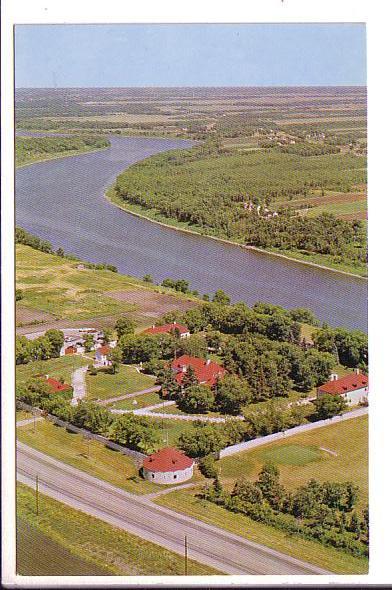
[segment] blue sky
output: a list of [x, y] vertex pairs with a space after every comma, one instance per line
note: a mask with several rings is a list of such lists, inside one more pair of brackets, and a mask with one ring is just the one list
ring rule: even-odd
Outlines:
[[366, 37], [365, 26], [361, 24], [234, 24], [122, 25], [17, 25], [15, 31], [15, 69], [17, 87], [101, 87], [132, 86], [209, 86], [318, 85], [366, 85]]

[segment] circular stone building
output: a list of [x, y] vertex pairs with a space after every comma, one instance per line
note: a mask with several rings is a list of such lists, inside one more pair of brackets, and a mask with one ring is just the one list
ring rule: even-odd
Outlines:
[[183, 482], [191, 478], [193, 474], [194, 461], [183, 453], [175, 448], [164, 448], [145, 458], [143, 462], [143, 475], [145, 479], [154, 483], [161, 484], [170, 484]]

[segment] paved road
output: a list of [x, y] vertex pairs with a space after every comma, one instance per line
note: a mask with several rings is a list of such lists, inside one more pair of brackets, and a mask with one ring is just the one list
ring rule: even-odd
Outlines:
[[223, 530], [157, 505], [146, 499], [132, 495], [49, 457], [19, 442], [17, 442], [17, 476], [18, 480], [34, 488], [37, 474], [41, 492], [73, 507], [180, 554], [183, 554], [184, 535], [188, 535], [189, 557], [228, 574], [247, 575], [271, 574], [282, 575], [326, 574], [330, 573], [317, 567], [298, 560]]

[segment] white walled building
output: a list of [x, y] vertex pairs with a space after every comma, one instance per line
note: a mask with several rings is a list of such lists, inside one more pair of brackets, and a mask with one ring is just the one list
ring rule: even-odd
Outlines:
[[180, 483], [189, 480], [193, 475], [194, 460], [188, 457], [180, 451], [174, 448], [163, 448], [144, 459], [143, 464], [143, 477], [150, 482], [165, 485]]
[[317, 395], [318, 398], [325, 394], [334, 395], [338, 395], [347, 400], [348, 405], [357, 405], [361, 403], [367, 403], [368, 399], [368, 376], [360, 373], [358, 369], [353, 373], [340, 378], [336, 374], [332, 374], [329, 382], [322, 385], [318, 388]]

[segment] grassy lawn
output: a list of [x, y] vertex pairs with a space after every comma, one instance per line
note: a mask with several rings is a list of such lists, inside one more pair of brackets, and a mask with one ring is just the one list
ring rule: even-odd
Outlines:
[[206, 501], [195, 498], [195, 490], [179, 490], [157, 498], [156, 503], [186, 514], [244, 537], [252, 541], [263, 544], [274, 549], [334, 572], [342, 574], [365, 574], [368, 570], [368, 561], [363, 558], [356, 558], [334, 549], [325, 547], [318, 543], [292, 536], [267, 525], [255, 522], [243, 515], [230, 512], [223, 508]]
[[87, 359], [74, 355], [69, 355], [61, 357], [47, 360], [30, 362], [28, 364], [16, 366], [16, 383], [21, 385], [34, 376], [39, 374], [48, 375], [56, 379], [63, 377], [66, 383], [71, 384], [71, 377], [74, 370], [79, 367], [86, 366], [88, 363]]
[[[362, 507], [366, 504], [368, 495], [368, 419], [366, 415], [351, 420], [307, 432], [257, 448], [228, 457], [220, 460], [222, 482], [230, 487], [240, 475], [253, 480], [257, 479], [258, 474], [264, 462], [271, 458], [278, 466], [280, 471], [282, 483], [289, 489], [294, 489], [306, 483], [309, 479], [314, 478], [321, 481], [353, 481], [360, 487], [358, 506]], [[333, 451], [337, 456], [321, 450], [320, 447]]]
[[17, 410], [16, 413], [16, 421], [20, 421], [28, 419], [32, 417], [33, 415], [33, 414], [27, 411], [21, 410]]
[[[23, 298], [19, 304], [24, 308], [52, 314], [53, 318], [76, 321], [135, 312], [135, 319], [144, 326], [151, 325], [151, 317], [146, 321], [144, 314], [144, 293], [147, 298], [153, 296], [157, 312], [167, 312], [167, 303], [178, 303], [179, 308], [191, 300], [199, 301], [190, 295], [183, 295], [172, 290], [144, 283], [139, 279], [106, 270], [78, 269], [78, 262], [42, 252], [21, 244], [16, 244], [16, 288], [23, 290]], [[131, 291], [137, 294], [133, 300], [113, 297], [107, 294]]]
[[120, 365], [119, 372], [114, 374], [99, 371], [97, 375], [86, 375], [86, 381], [88, 393], [88, 399], [106, 399], [130, 393], [134, 393], [154, 386], [155, 382], [155, 378], [139, 373], [134, 367], [125, 365]]
[[65, 428], [59, 427], [46, 420], [36, 422], [36, 432], [32, 423], [17, 429], [17, 436], [20, 441], [63, 462], [123, 489], [131, 493], [143, 494], [159, 490], [160, 487], [150, 483], [139, 476], [137, 468], [131, 458], [108, 448], [96, 441], [87, 442], [82, 435], [68, 432]]
[[115, 403], [110, 407], [117, 409], [132, 410], [146, 407], [160, 403], [162, 403], [162, 399], [160, 397], [158, 393], [148, 393], [132, 398], [124, 400]]
[[186, 431], [193, 430], [192, 422], [183, 420], [156, 418], [149, 416], [148, 419], [152, 421], [155, 426], [160, 430], [162, 438], [164, 444], [168, 443], [168, 446], [177, 446], [179, 437], [182, 433]]
[[[51, 572], [51, 575], [87, 575], [86, 569], [90, 570], [90, 575], [106, 574], [113, 575], [184, 575], [184, 560], [182, 556], [112, 526], [41, 494], [39, 498], [41, 509], [39, 517], [35, 516], [35, 492], [22, 484], [17, 485], [17, 502], [18, 518], [22, 519], [35, 534], [29, 539], [30, 553], [25, 542], [18, 544], [18, 559], [19, 573], [38, 575], [39, 565], [46, 569], [53, 558], [58, 560], [58, 572]], [[221, 573], [211, 568], [189, 559], [188, 566], [188, 575], [211, 575]], [[39, 540], [41, 544], [37, 545], [31, 540]], [[61, 551], [59, 560], [59, 546]]]

